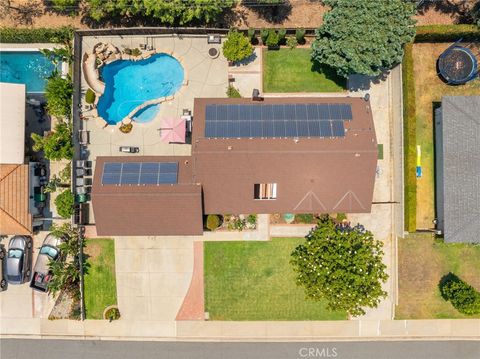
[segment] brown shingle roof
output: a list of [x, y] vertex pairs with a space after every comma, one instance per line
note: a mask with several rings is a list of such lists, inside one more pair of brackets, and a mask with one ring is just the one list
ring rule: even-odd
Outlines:
[[[192, 183], [191, 157], [141, 156], [143, 157], [97, 157], [92, 194], [92, 199], [97, 232], [98, 235], [138, 236], [143, 235], [198, 235], [203, 233], [203, 223], [201, 193], [201, 186]], [[101, 181], [104, 162], [179, 162], [178, 185], [141, 186], [133, 185], [102, 185]]]
[[0, 164], [0, 234], [5, 235], [28, 235], [32, 233], [32, 216], [29, 212], [29, 165], [16, 165]]
[[[255, 213], [354, 212], [369, 212], [371, 208], [377, 158], [377, 146], [372, 116], [368, 102], [361, 98], [265, 98], [264, 104], [287, 103], [346, 103], [352, 106], [353, 120], [345, 122], [346, 136], [342, 138], [299, 138], [297, 142], [292, 138], [212, 139], [204, 138], [205, 118], [205, 106], [212, 103], [219, 104], [239, 104], [252, 103], [251, 99], [195, 99], [193, 149], [195, 182], [201, 183], [203, 189], [205, 213]], [[255, 183], [277, 183], [277, 200], [254, 200], [254, 187]]]

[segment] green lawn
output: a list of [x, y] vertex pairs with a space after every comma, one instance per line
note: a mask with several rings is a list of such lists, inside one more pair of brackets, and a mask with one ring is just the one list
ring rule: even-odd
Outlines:
[[86, 241], [86, 247], [84, 251], [87, 259], [88, 271], [84, 278], [85, 306], [87, 319], [103, 319], [103, 311], [107, 306], [117, 304], [116, 291], [115, 264], [114, 240], [110, 239], [104, 239], [90, 239]]
[[263, 91], [269, 93], [296, 92], [340, 92], [345, 90], [346, 84], [345, 79], [338, 77], [332, 69], [328, 68], [313, 68], [310, 55], [311, 49], [298, 48], [296, 49], [264, 50], [263, 54]]
[[291, 252], [305, 238], [275, 238], [268, 242], [205, 242], [204, 251], [205, 281], [205, 307], [212, 320], [342, 320], [347, 318], [346, 313], [338, 312], [332, 312], [326, 309], [325, 303], [305, 300], [303, 289], [295, 285], [295, 275], [289, 262]]
[[476, 316], [467, 316], [460, 313], [448, 302], [441, 297], [438, 285], [441, 278], [448, 272], [452, 272], [480, 291], [480, 246], [469, 244], [447, 244], [434, 240], [431, 234], [418, 233], [399, 240], [398, 246], [399, 258], [398, 262], [399, 274], [399, 305], [396, 309], [396, 319], [431, 319], [454, 318], [471, 318]]

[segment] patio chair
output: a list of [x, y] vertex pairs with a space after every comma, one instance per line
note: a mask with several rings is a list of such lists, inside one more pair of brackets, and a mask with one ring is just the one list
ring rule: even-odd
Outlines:
[[75, 185], [76, 183], [76, 187], [83, 187], [85, 184], [85, 180], [82, 176], [82, 178], [76, 178]]
[[79, 130], [78, 135], [78, 140], [80, 144], [84, 145], [89, 144], [89, 131], [85, 130]]

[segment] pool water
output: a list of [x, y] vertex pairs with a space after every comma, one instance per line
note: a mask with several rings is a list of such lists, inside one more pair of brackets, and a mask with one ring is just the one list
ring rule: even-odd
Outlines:
[[[139, 61], [119, 60], [103, 66], [101, 69], [101, 76], [105, 84], [105, 92], [100, 98], [98, 104], [98, 113], [104, 120], [110, 124], [118, 123], [139, 105], [149, 100], [160, 98], [166, 96], [172, 95], [181, 87], [184, 77], [184, 70], [178, 60], [171, 56], [166, 54], [156, 54], [147, 59]], [[139, 122], [148, 122], [154, 118], [159, 109], [159, 106], [148, 106], [135, 115], [138, 116], [135, 120]]]
[[47, 77], [51, 74], [55, 67], [52, 62], [48, 60], [45, 56], [38, 51], [27, 52], [17, 51], [0, 51], [0, 82], [26, 84], [26, 92], [44, 92]]
[[152, 121], [158, 113], [160, 109], [160, 104], [155, 104], [147, 106], [139, 111], [131, 118], [135, 121], [140, 123], [144, 123]]

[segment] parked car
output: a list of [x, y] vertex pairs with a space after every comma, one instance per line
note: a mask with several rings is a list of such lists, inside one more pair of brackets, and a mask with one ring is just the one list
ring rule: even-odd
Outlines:
[[120, 146], [119, 149], [120, 152], [129, 153], [138, 153], [139, 151], [139, 147], [129, 146]]
[[55, 236], [50, 233], [44, 240], [39, 252], [33, 271], [33, 275], [30, 283], [30, 287], [37, 291], [46, 292], [48, 291], [48, 283], [52, 276], [49, 266], [49, 262], [58, 260], [60, 256], [60, 251], [59, 246], [62, 241], [62, 239]]
[[21, 284], [27, 281], [29, 281], [31, 273], [32, 249], [33, 242], [31, 237], [23, 236], [15, 236], [10, 239], [6, 260], [6, 279], [9, 284]]
[[0, 292], [6, 290], [7, 288], [7, 281], [5, 277], [5, 269], [4, 271], [5, 266], [5, 262], [6, 252], [4, 246], [0, 244]]

